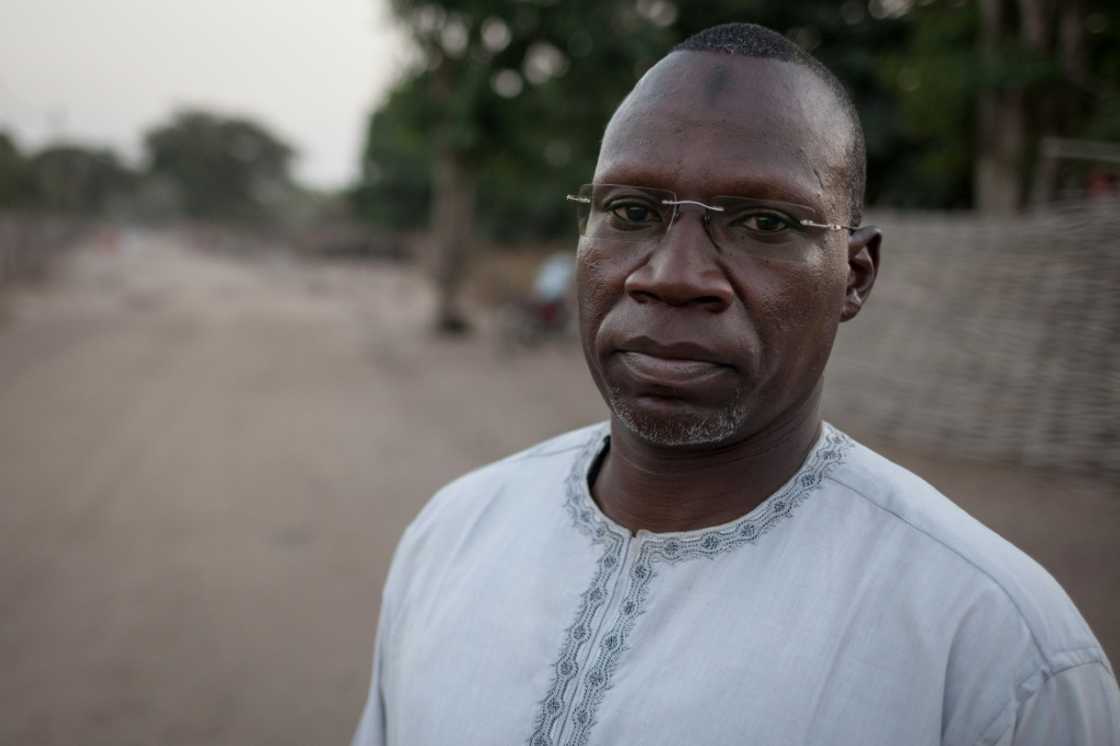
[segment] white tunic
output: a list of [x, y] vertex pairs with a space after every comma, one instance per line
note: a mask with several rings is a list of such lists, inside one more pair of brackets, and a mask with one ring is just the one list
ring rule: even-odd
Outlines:
[[1107, 658], [1074, 605], [1046, 571], [915, 476], [828, 426], [796, 476], [751, 512], [727, 524], [690, 532], [632, 534], [602, 514], [588, 492], [588, 474], [609, 442], [606, 424], [569, 433], [467, 475], [440, 491], [403, 535], [384, 590], [369, 700], [354, 740], [355, 746], [424, 746], [749, 744], [753, 746], [1044, 745], [1112, 746], [1120, 743], [1120, 694]]

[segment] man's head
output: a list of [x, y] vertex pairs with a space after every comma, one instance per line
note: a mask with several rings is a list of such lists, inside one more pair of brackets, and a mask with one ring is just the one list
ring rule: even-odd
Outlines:
[[[859, 223], [863, 188], [863, 140], [858, 121], [843, 89], [821, 65], [775, 32], [745, 23], [709, 29], [679, 45], [641, 79], [607, 124], [594, 179], [596, 185], [628, 185], [674, 193], [650, 202], [630, 190], [597, 187], [586, 196], [592, 218], [579, 245], [580, 330], [590, 370], [617, 421], [643, 440], [655, 445], [705, 447], [738, 441], [813, 410], [838, 323], [855, 316], [871, 288], [878, 261], [877, 229], [835, 230], [815, 226]], [[724, 200], [725, 194], [755, 201]]]

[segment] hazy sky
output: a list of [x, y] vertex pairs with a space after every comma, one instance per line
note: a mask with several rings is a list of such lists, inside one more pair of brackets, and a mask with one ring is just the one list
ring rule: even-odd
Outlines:
[[23, 147], [34, 147], [51, 140], [66, 139], [114, 146], [128, 158], [138, 157], [141, 131], [183, 106], [199, 106], [257, 118], [299, 150], [295, 173], [309, 184], [338, 187], [354, 176], [366, 115], [407, 60], [407, 49], [388, 21], [383, 0], [11, 0], [0, 0], [0, 129], [12, 130]]

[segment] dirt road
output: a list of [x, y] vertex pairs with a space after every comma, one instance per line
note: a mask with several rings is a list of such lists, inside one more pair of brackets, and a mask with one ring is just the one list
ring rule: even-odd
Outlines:
[[[379, 589], [396, 537], [434, 489], [466, 470], [554, 433], [602, 418], [603, 409], [572, 346], [501, 356], [490, 341], [439, 343], [425, 333], [429, 295], [410, 271], [394, 267], [304, 266], [278, 259], [246, 263], [195, 253], [172, 235], [132, 233], [79, 253], [55, 286], [14, 299], [0, 327], [0, 744], [161, 744], [334, 744], [347, 742], [364, 696]], [[887, 448], [981, 517], [1032, 552], [1066, 584], [1116, 658], [1120, 643], [1120, 570], [1114, 560], [1120, 505], [1104, 483], [1005, 467], [963, 466]]]

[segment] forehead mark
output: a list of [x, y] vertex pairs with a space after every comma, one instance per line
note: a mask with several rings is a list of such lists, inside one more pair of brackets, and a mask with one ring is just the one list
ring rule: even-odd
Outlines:
[[704, 94], [704, 101], [708, 106], [713, 107], [717, 105], [721, 97], [729, 87], [731, 72], [725, 64], [719, 64], [712, 68], [708, 73], [705, 79], [703, 88]]

